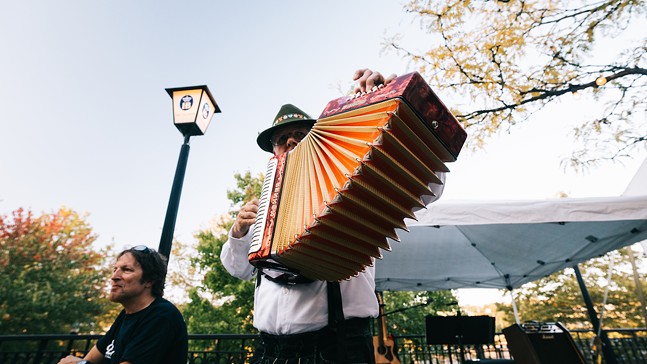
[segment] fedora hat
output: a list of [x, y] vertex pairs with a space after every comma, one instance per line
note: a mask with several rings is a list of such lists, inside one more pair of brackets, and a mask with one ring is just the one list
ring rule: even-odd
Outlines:
[[257, 138], [257, 143], [262, 150], [272, 153], [273, 151], [273, 146], [271, 140], [272, 134], [278, 129], [288, 125], [292, 125], [297, 123], [307, 125], [311, 127], [315, 124], [316, 120], [311, 118], [310, 116], [292, 104], [286, 104], [281, 107], [274, 120], [271, 127], [260, 133]]

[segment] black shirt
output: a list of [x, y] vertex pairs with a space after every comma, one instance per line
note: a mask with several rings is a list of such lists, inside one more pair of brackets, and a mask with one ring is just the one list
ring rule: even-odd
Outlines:
[[186, 324], [179, 310], [171, 303], [163, 298], [158, 298], [150, 305], [141, 311], [127, 315], [123, 309], [109, 330], [97, 343], [97, 347], [104, 356], [104, 364], [115, 364], [127, 361], [136, 364], [154, 364], [158, 363], [183, 364], [187, 363], [188, 339]]

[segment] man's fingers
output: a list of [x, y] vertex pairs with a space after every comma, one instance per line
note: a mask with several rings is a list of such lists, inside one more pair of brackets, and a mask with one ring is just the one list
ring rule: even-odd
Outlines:
[[368, 72], [369, 70], [365, 68], [364, 69], [360, 69], [356, 70], [353, 76], [353, 81], [356, 81], [362, 77], [363, 77], [367, 70]]
[[258, 200], [256, 199], [249, 202], [242, 207], [237, 216], [234, 225], [232, 229], [232, 236], [236, 238], [240, 238], [246, 234], [251, 226], [256, 222], [257, 215], [258, 209]]
[[353, 78], [354, 81], [358, 81], [353, 91], [356, 93], [360, 92], [361, 93], [365, 92], [381, 85], [385, 85], [394, 80], [397, 76], [396, 74], [392, 74], [385, 78], [381, 73], [372, 71], [369, 69], [363, 68], [365, 69], [359, 69], [354, 73]]
[[366, 88], [364, 89], [368, 90], [372, 89], [374, 87], [379, 86], [384, 84], [384, 77], [378, 72], [374, 72], [367, 78], [366, 83]]
[[355, 73], [352, 80], [357, 81], [357, 84], [354, 90], [355, 93], [360, 92], [365, 92], [366, 90], [367, 84], [367, 80], [371, 75], [373, 73], [371, 70], [367, 69], [360, 69], [355, 72]]
[[258, 210], [258, 204], [259, 202], [257, 198], [254, 198], [254, 199], [248, 202], [241, 208], [240, 212], [257, 212]]
[[247, 203], [249, 204], [244, 205], [239, 212], [237, 216], [238, 220], [246, 220], [255, 219], [257, 215], [258, 211], [258, 206], [259, 205]]

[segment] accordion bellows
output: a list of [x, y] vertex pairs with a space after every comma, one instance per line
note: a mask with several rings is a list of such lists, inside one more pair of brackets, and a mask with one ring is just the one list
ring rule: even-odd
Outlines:
[[[456, 157], [432, 131], [439, 121], [423, 121], [404, 98], [383, 93], [388, 98], [368, 105], [350, 104], [353, 109], [319, 119], [308, 134], [292, 152], [271, 158], [267, 169], [249, 256], [250, 263], [262, 267], [277, 264], [311, 279], [334, 281], [350, 278], [374, 263], [372, 258], [381, 258], [381, 249], [390, 250], [388, 239], [398, 240], [396, 229], [406, 229], [404, 218], [414, 218], [413, 209], [424, 207], [423, 195], [434, 195], [428, 187], [429, 183], [442, 183], [435, 172], [449, 172], [444, 162], [453, 161]], [[404, 85], [405, 89], [415, 87], [409, 79]], [[331, 109], [332, 101], [326, 110]]]

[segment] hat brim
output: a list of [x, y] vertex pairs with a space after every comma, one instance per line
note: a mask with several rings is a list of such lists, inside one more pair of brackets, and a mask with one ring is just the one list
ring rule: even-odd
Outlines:
[[267, 129], [260, 133], [257, 138], [257, 143], [261, 149], [270, 153], [273, 153], [273, 146], [271, 142], [271, 137], [273, 133], [277, 130], [290, 125], [300, 124], [309, 125], [311, 128], [317, 121], [313, 119], [299, 119], [285, 122], [274, 126]]

